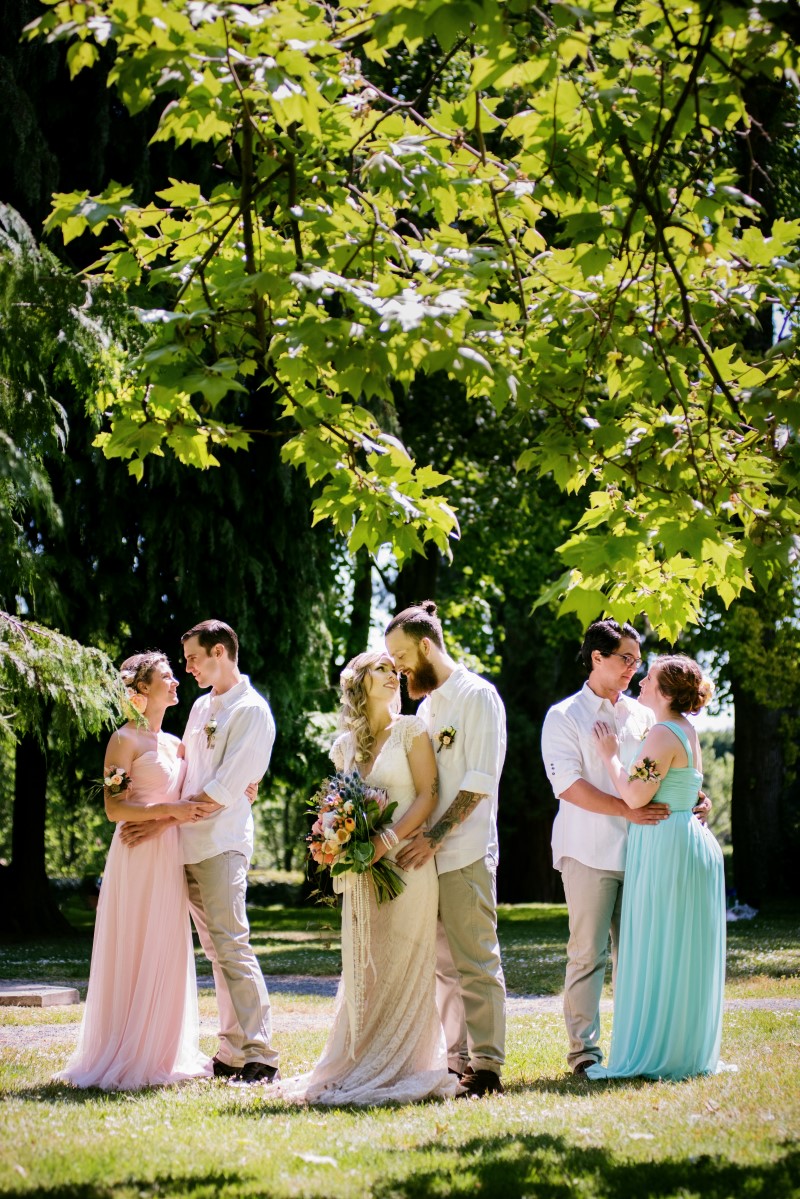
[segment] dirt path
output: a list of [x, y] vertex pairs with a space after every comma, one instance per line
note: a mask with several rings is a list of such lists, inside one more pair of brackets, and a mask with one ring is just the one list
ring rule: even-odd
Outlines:
[[[265, 980], [273, 997], [273, 1026], [276, 1033], [321, 1029], [325, 1027], [331, 1017], [328, 1005], [318, 1006], [311, 1012], [292, 1010], [296, 1001], [283, 999], [284, 995], [334, 999], [338, 982], [335, 976], [272, 975]], [[77, 1022], [67, 1024], [48, 1022], [45, 1013], [63, 1012], [64, 1008], [24, 1009], [42, 1016], [33, 1024], [4, 1024], [3, 1013], [20, 1013], [21, 1008], [0, 1008], [0, 1048], [23, 1049], [58, 1044], [68, 1048], [76, 1041], [79, 1027]], [[509, 994], [507, 1005], [508, 1017], [537, 1014], [560, 1014], [562, 1010], [562, 995], [535, 996]], [[800, 1012], [800, 998], [745, 998], [726, 1000], [725, 1011], [760, 1010], [784, 1013]], [[202, 1017], [200, 1022], [201, 1033], [214, 1036], [217, 1026], [216, 1017]], [[199, 977], [198, 988], [201, 992], [213, 989], [213, 980], [209, 977]], [[612, 1010], [612, 1000], [603, 1000], [600, 1009], [606, 1013]], [[67, 985], [83, 985], [83, 979]]]

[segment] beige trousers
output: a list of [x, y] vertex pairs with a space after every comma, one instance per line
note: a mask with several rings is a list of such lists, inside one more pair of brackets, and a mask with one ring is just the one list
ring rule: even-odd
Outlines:
[[569, 935], [564, 996], [564, 1016], [569, 1039], [568, 1065], [573, 1069], [582, 1062], [601, 1062], [603, 1056], [599, 1046], [600, 1026], [600, 1002], [608, 955], [609, 935], [611, 939], [612, 971], [615, 977], [617, 959], [624, 874], [620, 871], [605, 871], [589, 867], [572, 858], [563, 858], [561, 870], [569, 917]]
[[480, 859], [469, 866], [439, 875], [439, 918], [437, 929], [437, 1002], [446, 1038], [449, 1067], [461, 1073], [468, 1063], [476, 1070], [487, 1069], [499, 1074], [504, 1061], [505, 1027], [505, 985], [497, 933], [495, 872]]
[[270, 1002], [260, 967], [250, 944], [250, 933], [245, 904], [247, 876], [247, 860], [243, 854], [231, 850], [200, 862], [186, 865], [190, 910], [205, 955], [212, 963], [220, 1021], [218, 1058], [230, 1066], [239, 1067], [248, 1062], [259, 1062], [278, 1068], [278, 1054], [271, 1046], [271, 1021]]

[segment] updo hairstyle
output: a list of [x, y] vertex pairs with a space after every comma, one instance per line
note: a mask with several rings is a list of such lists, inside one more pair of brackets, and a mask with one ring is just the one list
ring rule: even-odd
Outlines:
[[[372, 756], [376, 739], [371, 731], [367, 713], [368, 696], [366, 690], [366, 680], [369, 673], [387, 655], [381, 651], [373, 651], [360, 654], [349, 661], [340, 676], [341, 704], [339, 719], [339, 728], [350, 733], [354, 739], [356, 760], [361, 762], [369, 761]], [[399, 690], [396, 701], [399, 712]]]
[[419, 643], [422, 638], [427, 637], [440, 649], [444, 650], [444, 642], [441, 622], [438, 617], [436, 603], [431, 600], [425, 600], [403, 610], [392, 618], [385, 631], [386, 635], [398, 629]]
[[713, 697], [714, 685], [712, 681], [703, 675], [699, 666], [695, 661], [684, 655], [670, 655], [657, 658], [653, 664], [657, 677], [657, 684], [663, 695], [668, 698], [673, 709], [682, 714], [697, 714]]
[[170, 665], [165, 653], [153, 650], [131, 656], [120, 665], [120, 674], [124, 685], [132, 691], [138, 692], [142, 683], [146, 684], [150, 683], [154, 671], [161, 662]]

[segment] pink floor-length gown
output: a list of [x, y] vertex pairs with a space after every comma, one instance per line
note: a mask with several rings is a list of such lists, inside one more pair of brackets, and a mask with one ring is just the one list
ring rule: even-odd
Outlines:
[[[200, 1053], [197, 993], [186, 883], [182, 861], [179, 827], [170, 825], [161, 835], [132, 848], [123, 845], [119, 824], [113, 836], [100, 891], [86, 1004], [77, 1046], [64, 1071], [54, 1078], [78, 1086], [123, 1091], [210, 1075], [210, 1060]], [[158, 749], [135, 758], [130, 771], [132, 783], [126, 798], [137, 804], [178, 799], [185, 765], [177, 758], [178, 739], [161, 734]]]

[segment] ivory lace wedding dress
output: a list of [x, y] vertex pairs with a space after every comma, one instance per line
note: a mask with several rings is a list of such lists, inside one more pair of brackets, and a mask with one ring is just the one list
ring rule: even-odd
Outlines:
[[[343, 972], [337, 995], [333, 1025], [322, 1056], [310, 1074], [284, 1081], [270, 1091], [286, 1099], [328, 1105], [374, 1105], [388, 1102], [407, 1103], [431, 1097], [453, 1096], [458, 1080], [448, 1073], [444, 1036], [435, 1001], [435, 953], [438, 883], [435, 862], [431, 859], [423, 868], [399, 872], [407, 885], [398, 897], [378, 907], [371, 882], [364, 888], [368, 903], [371, 961], [363, 975], [363, 1008], [354, 1019], [353, 981], [356, 975], [355, 957], [360, 929], [352, 930], [354, 875], [344, 875], [342, 919]], [[418, 717], [398, 717], [365, 782], [374, 787], [387, 790], [390, 801], [398, 802], [392, 820], [396, 821], [415, 800], [415, 790], [407, 755], [414, 738], [428, 733]], [[337, 770], [355, 770], [353, 741], [348, 733], [336, 740], [330, 753]], [[386, 856], [393, 860], [404, 842]]]

